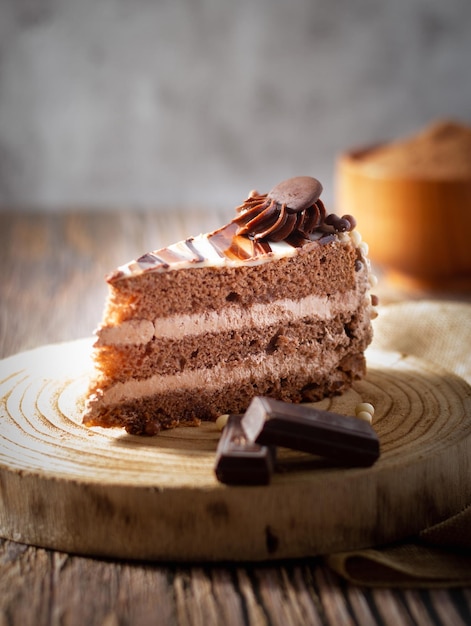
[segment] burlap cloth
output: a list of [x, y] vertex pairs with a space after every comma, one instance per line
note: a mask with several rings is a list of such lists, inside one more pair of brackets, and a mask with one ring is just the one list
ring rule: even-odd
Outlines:
[[[422, 530], [418, 536], [412, 537], [406, 542], [335, 554], [326, 557], [327, 564], [339, 574], [353, 583], [370, 586], [407, 587], [451, 587], [471, 584], [471, 502], [464, 510], [437, 525]], [[375, 337], [373, 347], [405, 353], [436, 363], [460, 376], [471, 385], [471, 304], [452, 302], [422, 301], [388, 305], [380, 309], [380, 315], [375, 321]]]

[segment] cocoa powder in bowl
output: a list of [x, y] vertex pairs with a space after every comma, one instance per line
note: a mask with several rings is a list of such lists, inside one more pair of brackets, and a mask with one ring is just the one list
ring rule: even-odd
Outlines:
[[447, 120], [436, 122], [418, 133], [405, 139], [345, 153], [338, 158], [336, 174], [336, 204], [338, 213], [351, 213], [357, 218], [358, 230], [369, 245], [369, 254], [372, 261], [396, 279], [428, 288], [460, 291], [471, 289], [471, 250], [470, 246], [471, 216], [471, 127]]

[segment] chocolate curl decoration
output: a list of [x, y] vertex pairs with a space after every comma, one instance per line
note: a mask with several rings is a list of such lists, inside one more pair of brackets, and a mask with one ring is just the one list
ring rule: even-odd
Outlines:
[[322, 185], [317, 179], [306, 176], [301, 176], [286, 180], [276, 186], [267, 194], [262, 195], [255, 191], [251, 192], [243, 204], [236, 208], [238, 216], [231, 221], [239, 226], [237, 235], [245, 235], [255, 240], [265, 239], [274, 242], [285, 240], [291, 235], [296, 234], [308, 239], [310, 233], [317, 231], [325, 233], [342, 232], [353, 229], [356, 224], [354, 218], [350, 216], [339, 217], [333, 214], [328, 215], [323, 203], [319, 197], [322, 191]]

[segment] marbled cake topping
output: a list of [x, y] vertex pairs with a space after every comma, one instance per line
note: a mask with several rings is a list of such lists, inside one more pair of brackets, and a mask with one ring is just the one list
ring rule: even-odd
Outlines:
[[354, 218], [346, 215], [341, 218], [332, 213], [328, 214], [319, 196], [322, 190], [321, 184], [315, 178], [303, 176], [283, 181], [267, 194], [262, 195], [253, 190], [241, 206], [236, 208], [238, 215], [228, 224], [210, 233], [198, 235], [146, 254], [118, 268], [107, 279], [110, 283], [143, 273], [184, 269], [188, 267], [202, 267], [261, 263], [296, 254], [296, 250], [310, 241], [318, 241], [321, 245], [333, 240], [333, 235], [353, 230], [356, 224]]

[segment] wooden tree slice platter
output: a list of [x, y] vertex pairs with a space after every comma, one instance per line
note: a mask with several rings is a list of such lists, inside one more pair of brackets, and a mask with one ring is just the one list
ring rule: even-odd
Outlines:
[[343, 396], [317, 403], [321, 408], [351, 415], [360, 400], [372, 402], [376, 408], [374, 425], [381, 441], [381, 458], [372, 468], [333, 468], [319, 458], [282, 449], [279, 454], [280, 468], [268, 487], [229, 487], [217, 482], [213, 469], [219, 432], [213, 424], [164, 432], [155, 438], [132, 437], [120, 430], [88, 429], [81, 424], [81, 413], [90, 370], [91, 341], [81, 341], [46, 346], [0, 361], [0, 536], [21, 542], [74, 553], [146, 560], [255, 560], [316, 555], [382, 544], [404, 538], [457, 512], [471, 500], [471, 389], [462, 379], [428, 362], [391, 352], [369, 351], [369, 375]]

